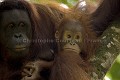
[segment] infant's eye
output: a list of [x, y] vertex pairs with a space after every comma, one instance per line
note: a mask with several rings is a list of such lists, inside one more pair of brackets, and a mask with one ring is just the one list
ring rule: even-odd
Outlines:
[[74, 37], [75, 40], [81, 42], [82, 41], [82, 37], [81, 33], [77, 33]]
[[76, 35], [75, 39], [80, 39], [80, 36], [78, 35]]
[[72, 37], [71, 36], [69, 33], [67, 36], [68, 39]]
[[64, 34], [64, 36], [63, 36], [65, 40], [71, 40], [72, 38], [72, 32], [68, 31], [67, 30]]

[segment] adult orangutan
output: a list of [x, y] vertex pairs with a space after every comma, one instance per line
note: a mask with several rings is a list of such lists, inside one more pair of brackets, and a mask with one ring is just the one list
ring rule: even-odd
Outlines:
[[[22, 71], [20, 70], [24, 68], [21, 68], [28, 62], [40, 60], [44, 60], [49, 61], [53, 60], [54, 56], [54, 52], [58, 51], [57, 50], [57, 46], [55, 42], [50, 43], [52, 42], [46, 43], [48, 42], [41, 42], [48, 39], [49, 40], [53, 40], [56, 38], [54, 37], [55, 31], [55, 26], [52, 20], [52, 15], [50, 16], [47, 14], [53, 11], [51, 10], [55, 8], [50, 9], [47, 7], [43, 5], [39, 5], [40, 9], [38, 10], [35, 5], [28, 2], [24, 0], [5, 0], [1, 2], [0, 3], [0, 80], [19, 80], [22, 78], [21, 73]], [[45, 7], [45, 10], [43, 10], [43, 7]]]

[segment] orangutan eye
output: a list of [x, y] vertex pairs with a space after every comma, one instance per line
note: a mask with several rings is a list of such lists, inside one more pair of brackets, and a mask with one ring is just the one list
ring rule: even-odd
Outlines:
[[9, 30], [10, 29], [13, 29], [14, 27], [14, 23], [13, 25], [12, 23], [8, 25]]
[[22, 21], [19, 25], [20, 27], [24, 27], [25, 25]]
[[72, 33], [70, 31], [66, 31], [64, 34], [64, 38], [65, 40], [73, 38], [72, 37]]
[[78, 33], [76, 33], [75, 37], [74, 35], [74, 39], [80, 42], [82, 41], [82, 36], [80, 32]]
[[76, 35], [75, 39], [80, 39], [80, 36], [78, 35]]
[[67, 36], [68, 39], [72, 37], [71, 36], [69, 33]]

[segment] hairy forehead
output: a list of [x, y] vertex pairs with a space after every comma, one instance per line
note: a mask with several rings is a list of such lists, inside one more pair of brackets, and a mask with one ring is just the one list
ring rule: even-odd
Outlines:
[[26, 21], [24, 22], [30, 21], [29, 17], [27, 12], [23, 10], [13, 9], [15, 10], [9, 10], [2, 12], [1, 19], [0, 23], [1, 22], [2, 23], [8, 22], [8, 23], [12, 21]]
[[21, 17], [28, 18], [28, 13], [26, 11], [22, 10], [19, 10], [15, 9], [13, 10], [7, 10], [3, 12], [2, 11], [2, 16], [5, 17], [9, 18], [10, 17], [14, 18]]
[[82, 26], [79, 21], [73, 20], [71, 20], [67, 22], [63, 25], [64, 30], [77, 31], [81, 31], [82, 27]]

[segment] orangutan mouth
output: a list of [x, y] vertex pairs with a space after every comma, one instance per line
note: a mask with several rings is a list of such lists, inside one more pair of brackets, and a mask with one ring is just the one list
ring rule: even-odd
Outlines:
[[64, 48], [64, 50], [67, 50], [72, 51], [78, 53], [79, 53], [79, 50], [71, 48]]
[[24, 45], [16, 45], [15, 47], [15, 51], [22, 51], [26, 49], [26, 46]]

